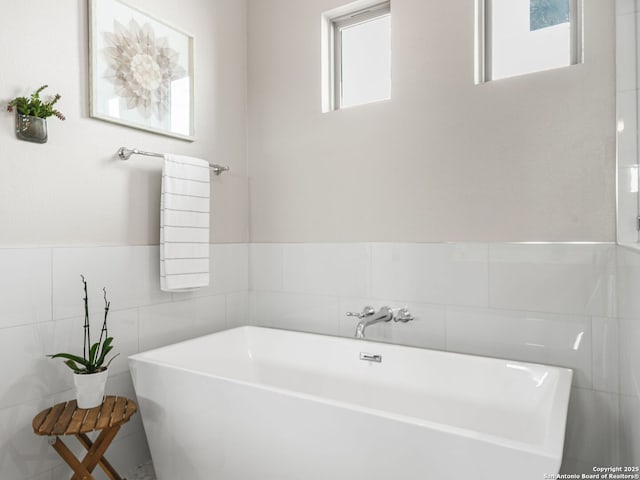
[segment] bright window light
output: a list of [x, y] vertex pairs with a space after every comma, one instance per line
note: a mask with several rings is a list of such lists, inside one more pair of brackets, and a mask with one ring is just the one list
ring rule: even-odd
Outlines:
[[340, 30], [342, 51], [341, 52], [341, 108], [389, 99], [391, 90], [390, 63], [391, 59], [390, 42], [390, 16], [387, 14], [359, 24], [346, 27]]
[[387, 2], [344, 14], [337, 17], [328, 19], [330, 32], [328, 40], [331, 48], [325, 49], [329, 57], [327, 62], [330, 66], [331, 78], [326, 86], [330, 89], [331, 107], [326, 110], [334, 110], [389, 99], [391, 94], [391, 69], [390, 4]]
[[485, 61], [481, 68], [483, 74], [479, 81], [493, 80], [561, 67], [579, 63], [580, 56], [580, 43], [579, 0], [477, 0], [482, 3], [478, 11], [482, 16], [479, 42], [483, 50], [479, 57]]

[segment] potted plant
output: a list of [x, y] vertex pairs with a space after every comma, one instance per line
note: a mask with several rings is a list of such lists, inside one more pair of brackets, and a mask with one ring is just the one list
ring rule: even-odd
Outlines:
[[84, 308], [85, 312], [84, 325], [83, 357], [65, 352], [47, 356], [51, 358], [61, 358], [66, 359], [64, 363], [73, 371], [77, 402], [78, 408], [93, 408], [102, 404], [109, 365], [118, 355], [113, 356], [107, 363], [107, 356], [113, 349], [113, 337], [108, 336], [107, 320], [110, 304], [107, 298], [106, 288], [103, 288], [105, 306], [104, 311], [104, 318], [100, 335], [98, 342], [91, 344], [91, 338], [88, 303], [87, 284], [85, 277], [81, 275], [84, 288]]
[[16, 111], [16, 136], [20, 139], [27, 141], [38, 143], [44, 143], [48, 140], [46, 118], [51, 116], [55, 116], [61, 120], [65, 120], [64, 115], [53, 106], [60, 100], [61, 96], [57, 94], [46, 101], [40, 98], [40, 93], [49, 85], [43, 85], [34, 92], [28, 97], [16, 97], [8, 103], [7, 110], [10, 112]]

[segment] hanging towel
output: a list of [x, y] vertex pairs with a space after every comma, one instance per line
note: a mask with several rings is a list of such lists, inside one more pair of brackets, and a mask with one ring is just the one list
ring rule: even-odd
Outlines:
[[209, 163], [205, 160], [185, 156], [165, 154], [162, 176], [161, 200], [160, 247], [160, 269], [161, 291], [189, 291], [209, 285], [209, 246], [210, 174]]

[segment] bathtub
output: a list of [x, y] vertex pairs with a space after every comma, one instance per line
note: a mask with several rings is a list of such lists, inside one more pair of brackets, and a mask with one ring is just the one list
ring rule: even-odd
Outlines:
[[130, 366], [144, 426], [158, 480], [463, 480], [537, 480], [558, 472], [561, 461], [572, 370], [562, 368], [326, 336], [255, 327], [241, 327], [131, 356]]

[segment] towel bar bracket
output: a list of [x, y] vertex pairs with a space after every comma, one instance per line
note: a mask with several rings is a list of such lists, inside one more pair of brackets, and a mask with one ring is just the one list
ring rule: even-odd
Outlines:
[[[117, 152], [118, 157], [122, 160], [128, 160], [133, 155], [141, 155], [157, 157], [164, 157], [164, 155], [159, 153], [149, 152], [143, 151], [136, 149], [129, 149], [125, 147], [120, 147]], [[210, 164], [210, 168], [212, 169], [214, 174], [218, 176], [225, 171], [229, 171], [229, 167], [215, 164]]]

